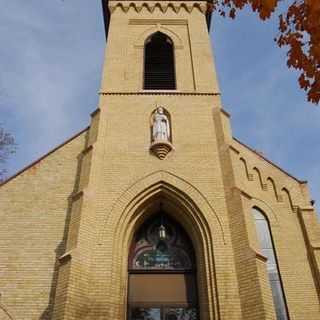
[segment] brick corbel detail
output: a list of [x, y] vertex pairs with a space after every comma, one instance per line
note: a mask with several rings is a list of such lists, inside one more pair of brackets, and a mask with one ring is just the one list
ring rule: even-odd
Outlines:
[[115, 1], [109, 0], [108, 6], [111, 14], [118, 8], [122, 10], [122, 11], [126, 13], [130, 10], [134, 10], [139, 13], [143, 8], [147, 10], [151, 13], [157, 8], [161, 10], [161, 12], [166, 13], [169, 8], [175, 12], [175, 13], [179, 13], [181, 9], [185, 10], [186, 12], [191, 13], [195, 8], [204, 14], [208, 11], [208, 3], [205, 1], [149, 1], [145, 2], [141, 1]]

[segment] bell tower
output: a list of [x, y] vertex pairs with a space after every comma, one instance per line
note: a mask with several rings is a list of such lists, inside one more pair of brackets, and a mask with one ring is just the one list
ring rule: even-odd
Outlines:
[[[86, 147], [82, 154], [77, 189], [71, 200], [71, 210], [66, 253], [61, 259], [54, 313], [54, 319], [141, 319], [134, 313], [149, 307], [156, 315], [154, 319], [169, 319], [164, 313], [173, 310], [195, 310], [192, 319], [217, 319], [227, 299], [234, 307], [229, 319], [240, 319], [241, 309], [230, 235], [221, 225], [228, 223], [224, 170], [229, 171], [225, 140], [231, 137], [228, 125], [228, 115], [221, 109], [220, 96], [208, 31], [211, 15], [207, 1], [103, 1], [106, 27], [107, 42], [100, 93], [99, 107], [93, 114]], [[135, 238], [135, 233], [148, 218], [152, 220], [152, 214], [156, 216], [164, 214], [174, 221], [172, 225], [179, 224], [191, 239], [196, 258], [196, 296], [191, 302], [187, 298], [161, 297], [159, 301], [134, 301], [132, 309], [130, 299], [140, 295], [132, 291], [133, 281], [139, 281], [138, 275], [133, 278], [128, 276], [130, 248]], [[226, 286], [219, 288], [220, 295], [218, 299], [216, 276], [228, 269], [228, 277], [233, 278]], [[177, 274], [176, 283], [180, 291], [192, 284], [182, 283], [178, 276], [183, 270], [167, 270], [169, 275]], [[213, 246], [224, 252], [224, 259], [216, 259], [213, 255]], [[171, 286], [168, 280], [159, 281]], [[152, 288], [143, 288], [153, 294]], [[160, 278], [154, 277], [157, 284]]]
[[[146, 90], [175, 90], [180, 93], [219, 93], [212, 56], [208, 31], [211, 14], [208, 10], [208, 3], [204, 1], [145, 1], [115, 1], [111, 0], [105, 5], [105, 19], [107, 34], [107, 48], [101, 89], [101, 93], [113, 92], [142, 93]], [[168, 86], [159, 83], [159, 87], [144, 83], [144, 76], [148, 76], [149, 67], [160, 68], [159, 60], [162, 56], [168, 63], [172, 62], [175, 73], [175, 86]], [[163, 39], [167, 37], [167, 44], [157, 49], [156, 41], [161, 42], [161, 34]], [[152, 51], [152, 46], [159, 56], [151, 57], [146, 53]], [[170, 58], [170, 45], [174, 49]]]

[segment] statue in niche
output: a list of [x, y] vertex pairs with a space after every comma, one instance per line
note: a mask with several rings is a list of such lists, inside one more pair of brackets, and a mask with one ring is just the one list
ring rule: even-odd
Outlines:
[[172, 139], [171, 135], [170, 122], [170, 117], [163, 107], [159, 106], [153, 113], [151, 119], [151, 140], [150, 151], [155, 155], [161, 160], [165, 158], [169, 152], [173, 150], [173, 147], [171, 143]]
[[153, 142], [163, 141], [170, 142], [170, 125], [168, 117], [165, 115], [164, 110], [162, 107], [158, 107], [154, 113], [153, 115], [152, 122], [152, 136]]

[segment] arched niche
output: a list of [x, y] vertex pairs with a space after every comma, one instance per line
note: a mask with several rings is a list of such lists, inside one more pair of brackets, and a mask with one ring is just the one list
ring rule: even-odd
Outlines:
[[284, 187], [283, 187], [281, 191], [282, 191], [283, 198], [285, 202], [286, 202], [288, 206], [291, 210], [292, 211], [294, 211], [294, 206], [293, 204], [291, 195], [288, 189]]
[[264, 183], [263, 182], [262, 176], [260, 170], [256, 167], [255, 166], [252, 170], [254, 174], [255, 175], [254, 180], [257, 180], [259, 183], [262, 190], [265, 190], [266, 188]]
[[150, 151], [161, 160], [165, 159], [169, 152], [173, 150], [172, 139], [172, 124], [171, 117], [168, 111], [163, 107], [159, 106], [152, 112], [150, 120], [150, 135], [151, 139], [150, 144]]
[[166, 118], [168, 123], [167, 126], [168, 133], [167, 136], [168, 136], [167, 139], [168, 142], [172, 143], [172, 138], [173, 134], [172, 129], [172, 120], [171, 115], [168, 110], [164, 107], [162, 106], [160, 106], [155, 109], [152, 112], [150, 116], [150, 141], [152, 144], [155, 140], [154, 133], [154, 122], [155, 115], [159, 110], [160, 107], [161, 111]]
[[252, 182], [253, 178], [252, 174], [249, 173], [249, 170], [247, 162], [243, 157], [239, 157], [241, 158], [239, 159], [243, 166], [243, 167], [245, 174], [245, 175], [250, 182], [251, 180]]
[[279, 197], [276, 185], [274, 180], [270, 177], [268, 177], [267, 180], [268, 189], [273, 191], [275, 199], [278, 200], [279, 198]]

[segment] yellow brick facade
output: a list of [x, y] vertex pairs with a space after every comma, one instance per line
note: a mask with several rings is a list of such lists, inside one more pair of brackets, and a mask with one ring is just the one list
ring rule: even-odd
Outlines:
[[[203, 1], [110, 1], [105, 4], [110, 15], [108, 22], [108, 40], [98, 110], [92, 114], [92, 120], [89, 128], [0, 187], [0, 262], [0, 319], [39, 320], [107, 319], [127, 320], [128, 268], [129, 247], [134, 233], [144, 220], [156, 211], [161, 200], [165, 210], [181, 224], [190, 236], [196, 251], [200, 320], [253, 320], [276, 319], [271, 291], [266, 270], [266, 258], [261, 255], [251, 211], [253, 207], [261, 208], [268, 218], [274, 242], [290, 320], [316, 320], [320, 318], [319, 300], [320, 240], [320, 229], [314, 209], [311, 205], [306, 184], [294, 178], [232, 137], [228, 115], [222, 108], [207, 26], [209, 16], [207, 3]], [[171, 38], [174, 44], [177, 90], [153, 91], [142, 90], [144, 46], [146, 39], [158, 30]], [[151, 152], [150, 119], [153, 111], [161, 104], [171, 116], [173, 150], [162, 161]]]

